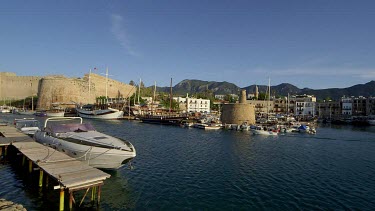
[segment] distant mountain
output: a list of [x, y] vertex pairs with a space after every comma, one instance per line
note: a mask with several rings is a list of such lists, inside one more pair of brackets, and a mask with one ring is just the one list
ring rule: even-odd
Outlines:
[[[233, 83], [225, 82], [206, 81], [198, 80], [187, 80], [187, 79], [180, 82], [173, 87], [173, 93], [179, 95], [186, 95], [186, 93], [192, 94], [207, 91], [205, 90], [209, 90], [211, 91], [215, 94], [238, 94], [240, 90], [240, 88], [234, 84]], [[168, 92], [170, 91], [170, 87], [158, 87], [157, 90], [160, 91], [164, 92]]]
[[330, 97], [333, 99], [338, 99], [342, 97], [343, 96], [363, 96], [367, 97], [371, 96], [375, 96], [375, 81], [371, 81], [365, 84], [360, 84], [356, 85], [346, 88], [335, 88], [325, 89], [315, 90], [307, 88], [302, 89], [300, 93], [306, 93], [314, 95], [319, 99], [324, 99], [328, 97]]
[[[291, 84], [287, 83], [283, 83], [275, 86], [271, 86], [271, 94], [278, 96], [278, 95], [285, 96], [289, 94], [293, 95], [298, 94], [304, 94], [315, 95], [319, 99], [324, 99], [328, 97], [334, 99], [338, 99], [344, 96], [375, 96], [375, 81], [371, 81], [365, 84], [360, 84], [345, 88], [314, 89], [305, 88], [301, 89]], [[180, 82], [173, 87], [173, 93], [176, 95], [186, 95], [186, 93], [192, 94], [206, 91], [207, 89], [211, 91], [215, 94], [239, 94], [240, 89], [245, 89], [249, 93], [255, 93], [255, 85], [251, 85], [246, 87], [241, 88], [232, 83], [226, 82], [205, 81], [199, 80], [189, 80], [187, 79]], [[258, 85], [259, 92], [266, 92], [268, 86], [264, 85]], [[157, 89], [158, 91], [167, 92], [171, 91], [169, 87], [158, 87]]]
[[[271, 94], [274, 95], [278, 95], [287, 96], [288, 94], [288, 93], [292, 95], [295, 94], [299, 94], [301, 90], [297, 87], [293, 85], [286, 83], [282, 83], [282, 84], [275, 86], [271, 86]], [[241, 89], [245, 89], [247, 92], [248, 93], [255, 93], [255, 89], [256, 85], [250, 85], [252, 86], [245, 87]], [[258, 87], [258, 91], [261, 93], [265, 93], [268, 87], [269, 86], [263, 85], [257, 85]]]

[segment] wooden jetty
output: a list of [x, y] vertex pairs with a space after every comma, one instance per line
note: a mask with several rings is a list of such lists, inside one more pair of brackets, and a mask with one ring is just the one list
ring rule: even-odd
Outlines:
[[16, 128], [9, 126], [0, 126], [0, 156], [7, 156], [8, 147], [13, 146], [19, 151], [18, 155], [22, 155], [22, 165], [25, 165], [26, 159], [28, 162], [29, 170], [30, 174], [35, 169], [39, 170], [39, 186], [43, 188], [43, 175], [47, 175], [45, 180], [48, 185], [48, 178], [51, 178], [56, 181], [58, 185], [53, 187], [60, 190], [60, 210], [64, 210], [64, 199], [65, 191], [69, 192], [69, 209], [73, 209], [73, 202], [77, 204], [72, 193], [79, 190], [86, 190], [86, 191], [79, 205], [81, 205], [91, 187], [92, 190], [91, 199], [93, 202], [96, 198], [97, 206], [100, 201], [101, 187], [104, 183], [104, 180], [110, 177], [110, 175], [98, 169], [92, 167], [87, 164], [70, 157], [67, 155], [52, 148], [48, 147], [36, 142], [30, 137], [20, 132]]

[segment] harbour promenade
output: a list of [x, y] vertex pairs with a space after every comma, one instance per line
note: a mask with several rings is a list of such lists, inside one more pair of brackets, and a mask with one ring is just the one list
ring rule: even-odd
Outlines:
[[[36, 142], [28, 136], [18, 132], [16, 128], [5, 125], [0, 127], [0, 156], [7, 158], [9, 157], [10, 162], [20, 162], [22, 167], [28, 165], [28, 173], [31, 174], [35, 171], [39, 171], [39, 187], [53, 185], [53, 189], [58, 189], [60, 192], [60, 210], [64, 210], [65, 201], [64, 200], [66, 193], [69, 197], [69, 209], [73, 209], [73, 202], [76, 207], [81, 205], [90, 189], [92, 192], [92, 201], [96, 199], [96, 204], [99, 204], [101, 195], [101, 188], [105, 180], [110, 177], [110, 175], [102, 171], [92, 167], [65, 154]], [[74, 192], [81, 190], [86, 190], [86, 191], [81, 201], [75, 201]]]

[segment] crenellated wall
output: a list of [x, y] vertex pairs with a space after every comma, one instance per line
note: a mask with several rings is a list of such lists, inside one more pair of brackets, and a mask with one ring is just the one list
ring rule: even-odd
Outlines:
[[[106, 78], [96, 74], [87, 74], [82, 78], [68, 78], [64, 76], [48, 76], [44, 77], [24, 76], [16, 76], [16, 73], [0, 72], [0, 97], [3, 98], [21, 99], [33, 95], [38, 95], [37, 109], [49, 109], [52, 103], [70, 103], [72, 102], [85, 104], [88, 103], [94, 103], [97, 97], [104, 96], [106, 95]], [[107, 91], [109, 98], [116, 98], [120, 97], [125, 98], [132, 95], [136, 91], [135, 87], [112, 79], [108, 79]]]

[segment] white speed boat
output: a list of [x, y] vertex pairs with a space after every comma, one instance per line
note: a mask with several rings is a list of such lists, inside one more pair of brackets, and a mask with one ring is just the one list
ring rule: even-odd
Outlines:
[[[88, 123], [82, 123], [82, 117], [56, 117], [52, 118], [48, 118], [45, 122], [43, 130], [35, 132], [34, 139], [38, 142], [53, 148], [81, 161], [86, 162], [91, 166], [103, 169], [118, 169], [136, 156], [136, 151], [133, 145], [129, 142], [96, 131], [92, 125]], [[67, 120], [79, 120], [81, 123], [72, 123], [62, 124], [63, 121], [67, 122]]]
[[117, 109], [111, 108], [107, 106], [100, 108], [99, 106], [93, 105], [85, 105], [85, 106], [78, 108], [76, 108], [77, 113], [80, 117], [84, 118], [97, 119], [115, 119], [122, 118], [124, 113], [124, 112]]

